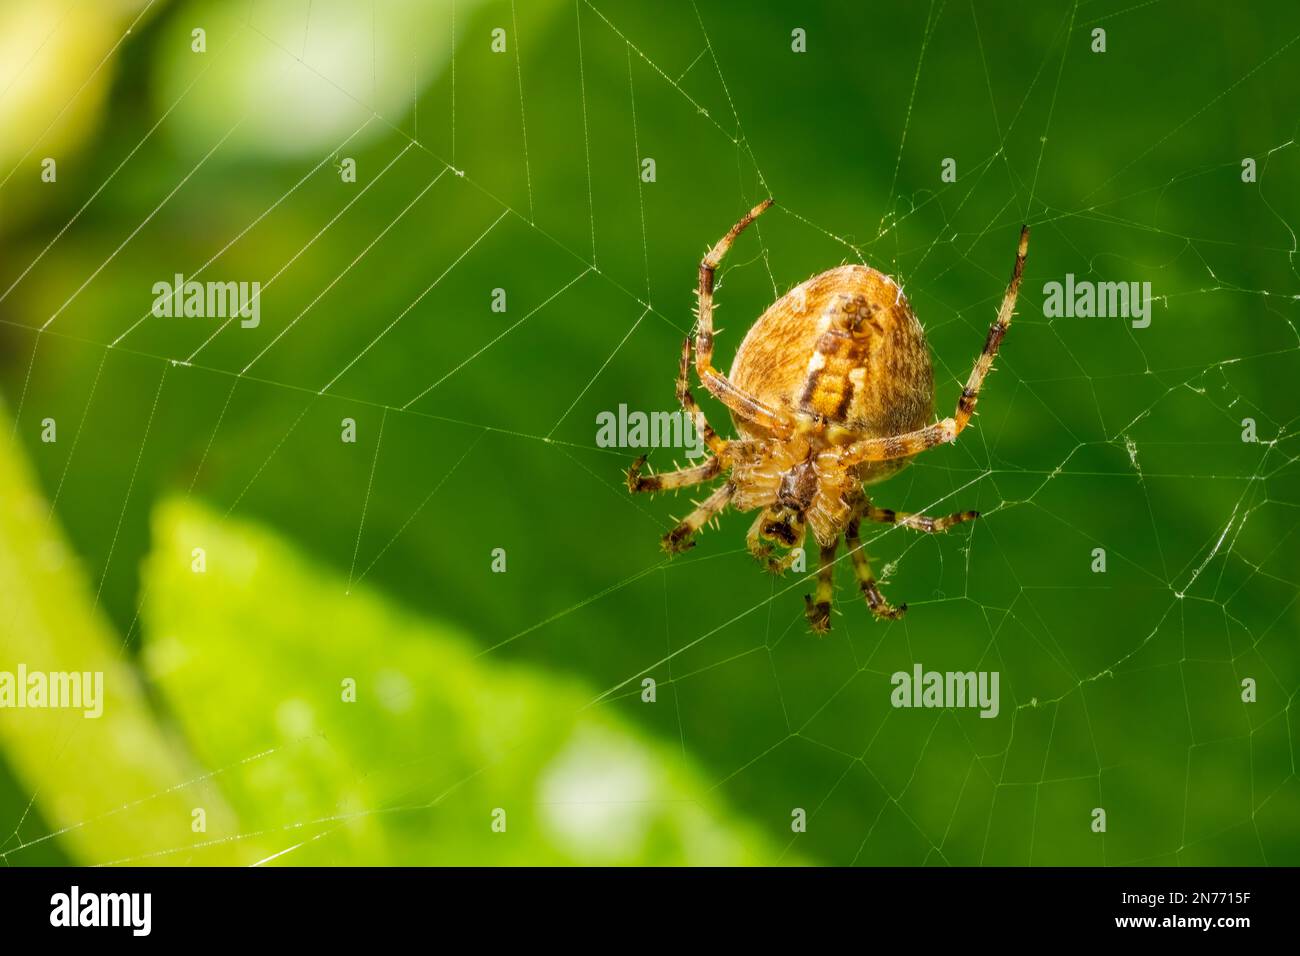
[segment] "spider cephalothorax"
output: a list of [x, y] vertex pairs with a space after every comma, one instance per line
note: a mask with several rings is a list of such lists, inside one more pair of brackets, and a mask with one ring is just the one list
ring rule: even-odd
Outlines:
[[933, 423], [933, 379], [925, 333], [898, 285], [891, 278], [863, 265], [845, 265], [814, 276], [774, 302], [753, 325], [739, 348], [729, 377], [713, 368], [713, 294], [715, 269], [740, 232], [773, 204], [767, 199], [744, 216], [704, 257], [699, 272], [695, 367], [704, 388], [728, 407], [741, 438], [724, 440], [710, 427], [688, 386], [692, 339], [683, 340], [676, 395], [712, 454], [702, 464], [668, 473], [643, 475], [644, 455], [628, 471], [628, 487], [633, 492], [682, 488], [725, 476], [725, 481], [662, 539], [670, 554], [694, 546], [693, 534], [729, 505], [743, 511], [762, 509], [747, 535], [749, 551], [770, 570], [779, 574], [789, 569], [808, 528], [818, 543], [820, 559], [815, 596], [804, 596], [811, 629], [822, 633], [830, 627], [833, 564], [840, 537], [845, 537], [860, 589], [876, 617], [898, 618], [907, 605], [891, 606], [880, 593], [858, 533], [861, 520], [901, 524], [930, 533], [979, 517], [972, 510], [936, 518], [875, 508], [863, 489], [892, 475], [923, 450], [955, 440], [973, 415], [980, 388], [1011, 321], [1027, 252], [1029, 229], [1023, 226], [1010, 284], [952, 417]]

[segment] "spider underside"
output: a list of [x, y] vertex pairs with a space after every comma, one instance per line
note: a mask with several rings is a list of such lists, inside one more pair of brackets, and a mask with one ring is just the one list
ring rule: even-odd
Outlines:
[[[834, 562], [841, 537], [846, 542], [859, 588], [876, 618], [897, 619], [907, 605], [892, 606], [881, 594], [859, 535], [862, 521], [898, 524], [933, 534], [979, 516], [972, 510], [939, 517], [895, 512], [874, 506], [863, 488], [893, 475], [923, 450], [954, 441], [973, 416], [978, 394], [1012, 318], [1027, 253], [1029, 228], [1023, 226], [1010, 283], [952, 416], [933, 423], [933, 378], [924, 331], [895, 281], [868, 267], [850, 264], [819, 274], [782, 296], [756, 321], [739, 348], [729, 377], [713, 368], [713, 298], [715, 270], [739, 234], [773, 204], [769, 198], [750, 211], [707, 253], [700, 265], [696, 337], [683, 340], [676, 387], [676, 397], [711, 453], [698, 465], [660, 474], [644, 474], [645, 455], [637, 459], [626, 473], [631, 492], [656, 492], [726, 479], [663, 538], [663, 546], [671, 555], [695, 546], [694, 534], [727, 507], [760, 511], [746, 536], [749, 550], [770, 572], [785, 573], [809, 530], [820, 548], [815, 594], [804, 596], [811, 630], [822, 634], [830, 628]], [[699, 382], [729, 409], [740, 438], [724, 439], [709, 425], [688, 384], [693, 345]]]

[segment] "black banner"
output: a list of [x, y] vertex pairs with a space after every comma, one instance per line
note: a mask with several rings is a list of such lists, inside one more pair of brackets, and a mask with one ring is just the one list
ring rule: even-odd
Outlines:
[[1284, 931], [1292, 922], [1289, 871], [1254, 869], [957, 869], [641, 870], [530, 869], [13, 869], [0, 870], [0, 912], [7, 941], [77, 934], [80, 940], [134, 940], [327, 943], [384, 938], [395, 931], [448, 942], [475, 933], [584, 940], [636, 935], [662, 940], [665, 933], [684, 945], [715, 934], [724, 940], [763, 939], [781, 931], [823, 934], [834, 928], [888, 938], [920, 933], [927, 943], [939, 939], [1050, 941], [1105, 936], [1182, 941], [1197, 935], [1230, 944], [1244, 933]]

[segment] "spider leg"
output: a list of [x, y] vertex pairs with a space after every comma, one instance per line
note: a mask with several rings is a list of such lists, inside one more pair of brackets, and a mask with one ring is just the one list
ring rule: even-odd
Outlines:
[[810, 628], [814, 633], [823, 634], [830, 630], [830, 617], [833, 595], [833, 572], [835, 556], [838, 545], [838, 537], [828, 546], [821, 546], [819, 553], [819, 564], [815, 592], [815, 597], [805, 594], [806, 615]]
[[1021, 284], [1029, 239], [1029, 229], [1027, 225], [1022, 227], [1017, 254], [1010, 282], [1007, 288], [996, 319], [989, 329], [984, 347], [973, 368], [958, 403], [955, 415], [957, 433], [963, 429], [973, 415], [980, 388], [993, 363], [1002, 340], [1010, 324]]
[[880, 509], [867, 502], [861, 513], [861, 518], [880, 523], [901, 525], [929, 533], [943, 532], [954, 525], [970, 521], [980, 517], [977, 511], [965, 511], [939, 517], [934, 517], [917, 513], [896, 512], [890, 509]]
[[703, 482], [719, 475], [724, 467], [722, 457], [731, 443], [717, 435], [708, 422], [690, 390], [688, 380], [690, 341], [689, 336], [683, 340], [683, 348], [676, 385], [676, 396], [684, 411], [691, 419], [698, 434], [713, 454], [700, 464], [661, 474], [643, 476], [642, 471], [648, 457], [643, 454], [634, 461], [627, 472], [627, 484], [630, 492], [654, 492], [685, 487]]
[[832, 459], [841, 467], [859, 463], [911, 457], [936, 445], [955, 441], [957, 436], [967, 425], [973, 415], [981, 386], [991, 367], [1011, 321], [1022, 279], [1029, 237], [1029, 226], [1023, 226], [1012, 276], [995, 320], [989, 330], [983, 350], [977, 359], [957, 405], [954, 416], [917, 430], [900, 435], [866, 439], [843, 446], [837, 450], [823, 453], [823, 457]]
[[[747, 537], [748, 550], [769, 572], [780, 575], [785, 573], [795, 562], [795, 549], [804, 538], [805, 526], [803, 516], [787, 509], [784, 513], [769, 507], [760, 513], [749, 530]], [[777, 540], [790, 549], [778, 557], [774, 556], [775, 548], [765, 540]]]
[[640, 455], [627, 470], [627, 485], [630, 492], [655, 492], [691, 486], [710, 480], [722, 472], [722, 462], [720, 458], [711, 456], [701, 463], [674, 471], [656, 474], [641, 474], [647, 459], [645, 455]]
[[881, 461], [912, 457], [934, 446], [951, 442], [956, 439], [957, 431], [955, 419], [949, 418], [926, 427], [900, 435], [860, 440], [820, 454], [818, 463], [824, 468], [842, 468], [865, 462]]
[[697, 465], [662, 474], [644, 475], [642, 471], [647, 459], [646, 455], [639, 456], [632, 464], [627, 473], [627, 484], [630, 492], [654, 492], [685, 487], [703, 482], [717, 476], [729, 463], [728, 449], [736, 445], [736, 450], [742, 450], [750, 444], [744, 441], [734, 442], [721, 438], [709, 424], [704, 413], [695, 400], [688, 380], [691, 340], [688, 336], [683, 342], [676, 388], [676, 396], [685, 413], [690, 417], [697, 432], [712, 454], [709, 458]]
[[695, 542], [692, 537], [706, 522], [723, 510], [735, 492], [735, 485], [729, 481], [718, 488], [675, 527], [662, 538], [662, 548], [670, 554], [682, 552], [694, 546]]
[[689, 376], [691, 341], [689, 336], [683, 339], [681, 358], [679, 364], [679, 372], [676, 384], [676, 396], [685, 413], [691, 418], [697, 432], [708, 448], [716, 455], [722, 455], [730, 442], [718, 436], [714, 429], [710, 426], [704, 413], [696, 401], [689, 385]]
[[710, 393], [738, 415], [781, 437], [788, 437], [795, 430], [787, 417], [737, 388], [729, 379], [713, 366], [713, 297], [716, 269], [738, 235], [774, 203], [768, 198], [752, 209], [727, 232], [704, 257], [699, 267], [698, 306], [698, 325], [695, 343], [696, 353], [696, 369], [702, 383]]
[[863, 594], [873, 615], [880, 619], [897, 620], [907, 611], [907, 605], [891, 606], [880, 592], [865, 549], [861, 543], [859, 533], [860, 517], [856, 512], [845, 531], [845, 540], [851, 556], [860, 590]]

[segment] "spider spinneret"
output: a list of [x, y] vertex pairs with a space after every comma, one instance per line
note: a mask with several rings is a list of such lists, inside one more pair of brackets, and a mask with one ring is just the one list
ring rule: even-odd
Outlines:
[[[769, 198], [750, 211], [706, 254], [699, 267], [698, 316], [695, 338], [683, 340], [676, 387], [677, 398], [711, 453], [701, 464], [666, 473], [646, 474], [644, 454], [627, 470], [627, 484], [631, 492], [650, 492], [694, 486], [723, 476], [727, 479], [662, 539], [670, 555], [695, 546], [694, 533], [727, 507], [759, 512], [746, 537], [749, 550], [767, 570], [782, 574], [793, 565], [795, 551], [810, 529], [820, 549], [815, 595], [804, 595], [811, 630], [822, 634], [830, 628], [834, 559], [842, 536], [849, 551], [859, 588], [876, 618], [897, 619], [907, 605], [891, 606], [881, 594], [859, 536], [862, 521], [898, 524], [934, 534], [979, 516], [973, 510], [937, 517], [876, 508], [864, 489], [896, 473], [924, 450], [954, 441], [973, 416], [980, 389], [1012, 319], [1027, 253], [1029, 227], [1022, 227], [1012, 278], [952, 416], [933, 423], [933, 376], [925, 333], [897, 283], [867, 265], [844, 265], [816, 275], [779, 298], [758, 318], [740, 345], [728, 376], [713, 367], [713, 294], [716, 268], [739, 234], [774, 203]], [[702, 385], [728, 408], [740, 438], [724, 439], [713, 430], [694, 398], [688, 381], [693, 346], [695, 371]]]

